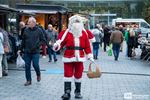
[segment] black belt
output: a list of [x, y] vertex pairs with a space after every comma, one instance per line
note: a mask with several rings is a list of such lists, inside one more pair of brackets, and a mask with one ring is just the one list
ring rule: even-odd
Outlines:
[[69, 46], [71, 47], [66, 47], [67, 50], [83, 50], [83, 48], [79, 47], [73, 47]]

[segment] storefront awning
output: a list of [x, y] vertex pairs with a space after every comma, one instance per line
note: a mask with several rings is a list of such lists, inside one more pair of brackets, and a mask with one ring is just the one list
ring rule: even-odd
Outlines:
[[0, 5], [0, 12], [6, 13], [9, 12], [17, 12], [19, 11], [13, 8], [11, 8], [7, 5]]
[[16, 7], [19, 11], [29, 13], [33, 13], [37, 14], [35, 13], [49, 14], [64, 13], [71, 11], [69, 9], [62, 6], [55, 5], [51, 6], [53, 5], [47, 5], [43, 4], [45, 5], [41, 4], [16, 4]]
[[103, 16], [117, 16], [117, 14], [90, 14], [90, 16], [96, 17]]
[[21, 15], [34, 16], [35, 16], [35, 13], [23, 11], [24, 10], [19, 10], [19, 13], [17, 14]]
[[29, 10], [19, 9], [19, 11], [21, 11], [23, 13], [29, 13], [34, 14], [38, 13], [41, 14], [39, 13], [46, 14], [56, 14], [57, 12], [58, 11], [53, 11], [41, 10]]

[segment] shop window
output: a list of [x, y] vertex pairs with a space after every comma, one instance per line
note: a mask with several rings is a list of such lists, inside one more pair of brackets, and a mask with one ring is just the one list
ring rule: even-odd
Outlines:
[[57, 31], [58, 29], [58, 17], [55, 13], [55, 15], [48, 15], [48, 24], [54, 25], [53, 26]]

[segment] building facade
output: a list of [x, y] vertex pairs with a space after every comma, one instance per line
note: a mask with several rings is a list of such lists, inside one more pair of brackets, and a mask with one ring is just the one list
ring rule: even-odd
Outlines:
[[131, 18], [140, 17], [141, 14], [140, 13], [142, 9], [142, 5], [145, 0], [34, 0], [34, 2], [39, 3], [44, 3], [52, 5], [60, 5], [70, 8], [75, 12], [82, 13], [82, 12], [85, 13], [85, 12], [88, 13], [102, 13], [100, 14], [107, 13], [117, 13], [117, 17], [127, 17]]
[[[111, 20], [115, 18], [141, 18], [142, 16], [142, 11], [144, 3], [145, 0], [34, 0], [33, 4], [34, 3], [46, 4], [55, 5], [61, 5], [66, 7], [72, 9], [72, 12], [77, 13], [90, 15], [97, 14], [102, 15], [100, 16], [91, 16], [90, 19], [92, 20], [90, 24], [95, 25], [93, 24], [100, 23], [105, 23], [109, 25], [111, 25]], [[112, 15], [117, 15], [115, 16], [110, 16]]]
[[[47, 29], [48, 25], [48, 24], [52, 24], [53, 26], [58, 32], [67, 28], [68, 23], [68, 19], [71, 13], [69, 13], [69, 9], [65, 8], [65, 7], [53, 5], [52, 7], [52, 5], [40, 4], [16, 4], [16, 9], [23, 13], [30, 13], [35, 15], [32, 15], [36, 18], [37, 24], [40, 24], [43, 28]], [[22, 21], [26, 23], [27, 23], [28, 19], [31, 16], [24, 14], [22, 14], [18, 16], [18, 22]]]
[[[111, 20], [115, 18], [142, 18], [142, 12], [145, 0], [0, 0], [0, 3], [7, 3], [13, 7], [15, 6], [15, 3], [12, 3], [12, 1], [18, 3], [26, 3], [39, 4], [56, 5], [63, 6], [67, 8], [72, 9], [72, 12], [77, 13], [89, 15], [96, 14], [105, 15], [109, 15], [107, 16], [99, 16], [92, 18], [94, 17], [90, 18], [96, 22], [96, 23], [103, 22], [109, 24], [109, 20]], [[117, 15], [115, 16], [109, 16], [111, 15]], [[92, 23], [94, 24], [93, 21]]]
[[16, 3], [38, 3], [42, 4], [57, 5], [66, 6], [64, 7], [70, 8], [74, 11], [72, 12], [81, 13], [85, 13], [89, 14], [98, 13], [102, 14], [107, 13], [116, 13], [117, 15], [117, 17], [134, 18], [140, 18], [141, 16], [142, 9], [144, 4], [144, 1], [147, 1], [145, 0], [0, 0], [0, 4], [8, 4], [10, 6], [15, 8]]

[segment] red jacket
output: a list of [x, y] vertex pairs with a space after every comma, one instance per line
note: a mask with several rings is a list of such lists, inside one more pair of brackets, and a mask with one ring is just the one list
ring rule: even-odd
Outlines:
[[[74, 38], [73, 34], [69, 32], [68, 31], [64, 39], [62, 39], [63, 35], [64, 35], [65, 31], [63, 31], [59, 33], [58, 37], [58, 41], [61, 40], [61, 42], [59, 42], [61, 47], [59, 48], [61, 48], [65, 46], [66, 48], [66, 50], [64, 51], [63, 62], [82, 62], [86, 60], [85, 55], [86, 53], [87, 57], [88, 58], [92, 58], [93, 56], [91, 50], [90, 44], [87, 33], [84, 31], [82, 31], [82, 36], [81, 36], [78, 38]], [[80, 51], [79, 49], [75, 49], [75, 48], [76, 47], [80, 48]], [[72, 48], [74, 48], [74, 49], [67, 49], [71, 47]]]

